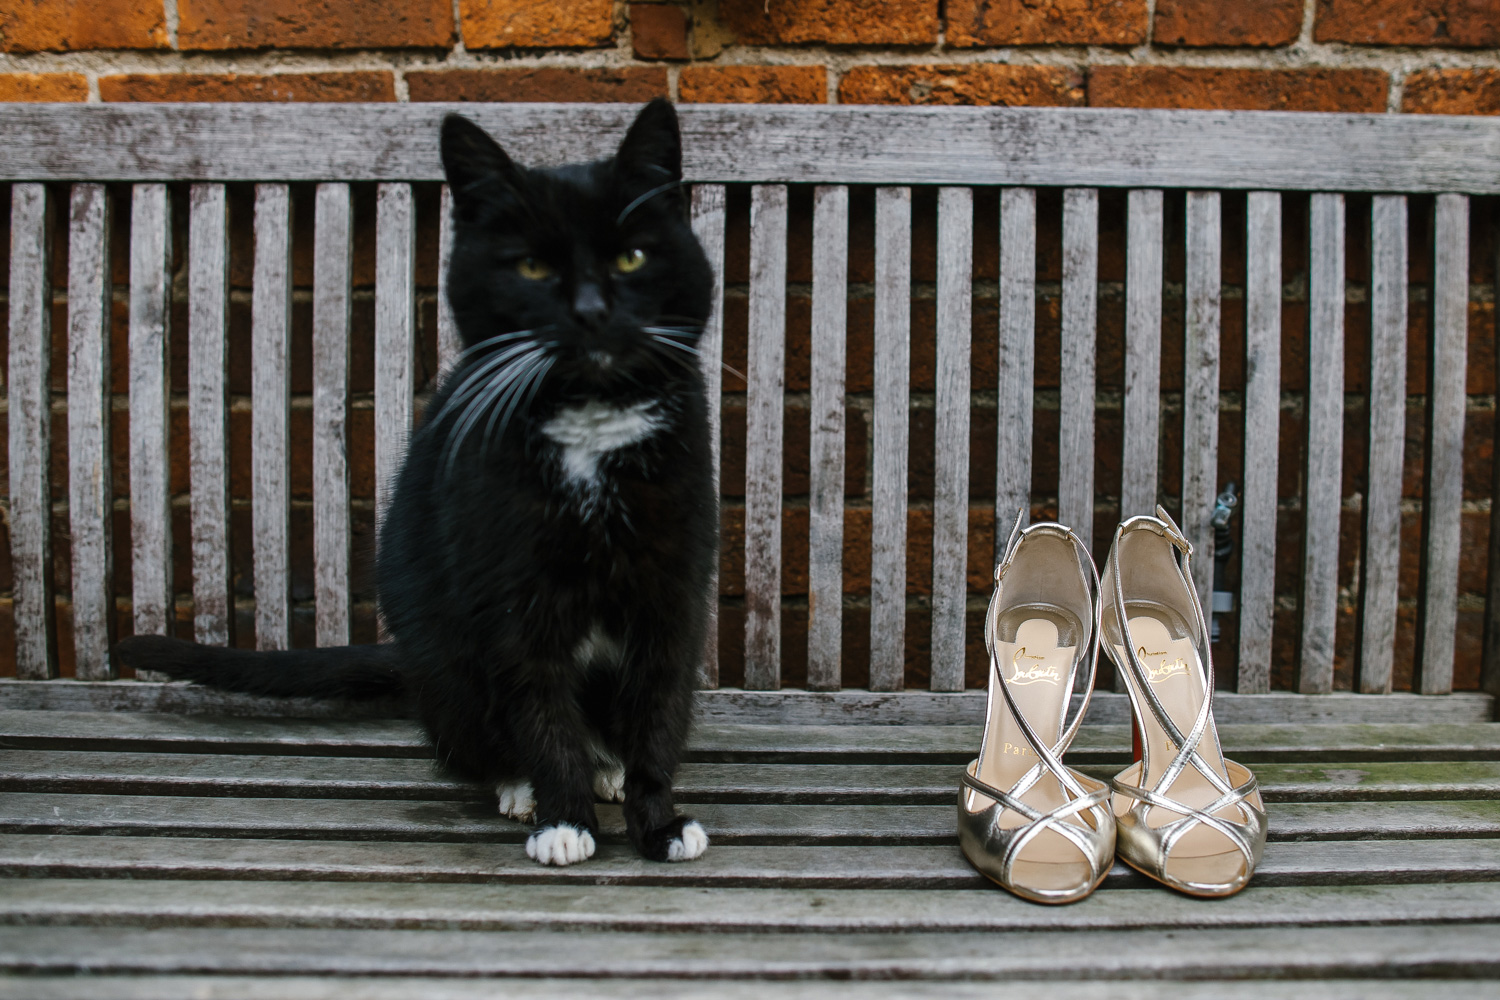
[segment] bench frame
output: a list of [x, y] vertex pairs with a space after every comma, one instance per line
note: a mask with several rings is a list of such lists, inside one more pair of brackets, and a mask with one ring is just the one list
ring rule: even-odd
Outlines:
[[[938, 185], [937, 366], [932, 622], [933, 691], [963, 690], [973, 186], [1001, 186], [1000, 360], [997, 516], [1030, 504], [1037, 186], [1064, 187], [1059, 517], [1090, 530], [1093, 510], [1094, 370], [1099, 187], [1129, 189], [1124, 515], [1149, 512], [1156, 500], [1164, 188], [1187, 188], [1183, 504], [1207, 513], [1217, 490], [1221, 190], [1247, 189], [1246, 331], [1244, 545], [1238, 692], [1269, 692], [1280, 392], [1280, 191], [1310, 191], [1308, 466], [1298, 693], [1332, 691], [1343, 446], [1344, 192], [1372, 192], [1370, 419], [1358, 691], [1390, 692], [1400, 551], [1400, 474], [1405, 434], [1407, 194], [1434, 194], [1430, 378], [1417, 690], [1424, 695], [1451, 691], [1457, 608], [1467, 341], [1469, 196], [1500, 194], [1500, 119], [1138, 110], [686, 106], [681, 111], [694, 226], [719, 271], [724, 264], [726, 183], [752, 185], [747, 394], [746, 689], [780, 687], [781, 474], [788, 184], [814, 184], [809, 689], [839, 689], [848, 184], [876, 184], [874, 459], [870, 689], [900, 690], [904, 664], [912, 185]], [[520, 162], [550, 164], [608, 155], [634, 109], [617, 105], [0, 105], [1, 179], [12, 182], [9, 427], [18, 678], [33, 682], [57, 676], [50, 545], [49, 213], [69, 212], [68, 442], [77, 678], [112, 678], [109, 457], [109, 182], [132, 181], [129, 318], [133, 617], [137, 633], [164, 633], [172, 619], [168, 453], [169, 182], [192, 182], [188, 282], [194, 630], [199, 642], [224, 643], [229, 634], [226, 182], [256, 182], [252, 343], [256, 645], [283, 649], [289, 641], [288, 442], [291, 225], [288, 182], [318, 181], [313, 299], [315, 629], [320, 645], [349, 641], [349, 497], [346, 432], [350, 315], [351, 181], [378, 181], [376, 321], [376, 496], [386, 495], [414, 416], [414, 182], [441, 180], [434, 127], [444, 112], [461, 111], [497, 135]], [[717, 427], [723, 286], [702, 350]], [[1499, 691], [1496, 573], [1491, 572], [1483, 688]], [[439, 357], [458, 352], [452, 317], [439, 305]], [[1201, 554], [1213, 547], [1206, 513], [1183, 524]], [[46, 183], [72, 182], [68, 206], [53, 205]], [[1197, 583], [1207, 605], [1212, 559], [1197, 559]], [[704, 665], [705, 687], [718, 686], [713, 652]], [[443, 265], [451, 242], [443, 191]]]

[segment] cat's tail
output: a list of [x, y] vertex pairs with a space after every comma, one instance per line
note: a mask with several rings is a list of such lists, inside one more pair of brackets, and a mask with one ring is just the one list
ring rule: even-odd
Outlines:
[[122, 662], [138, 670], [151, 670], [223, 690], [260, 695], [336, 698], [366, 700], [401, 694], [405, 683], [394, 645], [367, 645], [280, 651], [255, 651], [206, 646], [162, 636], [137, 636], [120, 640], [115, 651]]

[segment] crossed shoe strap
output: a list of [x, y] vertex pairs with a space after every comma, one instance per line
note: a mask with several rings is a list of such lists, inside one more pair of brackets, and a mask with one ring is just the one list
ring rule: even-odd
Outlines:
[[1031, 821], [1024, 827], [1012, 830], [1013, 838], [1007, 846], [1001, 860], [1002, 870], [1008, 879], [1013, 861], [1022, 849], [1044, 830], [1051, 830], [1065, 837], [1077, 847], [1089, 864], [1092, 876], [1099, 876], [1097, 853], [1082, 829], [1077, 824], [1066, 822], [1067, 817], [1089, 810], [1103, 808], [1111, 791], [1106, 785], [1092, 791], [1082, 790], [1067, 802], [1045, 813], [1027, 804], [1010, 792], [1003, 791], [974, 776], [966, 769], [961, 775], [961, 781], [971, 789], [994, 800], [1006, 809], [1014, 811]]
[[1229, 806], [1243, 806], [1249, 795], [1256, 791], [1259, 782], [1252, 774], [1249, 779], [1201, 808], [1188, 805], [1158, 791], [1128, 784], [1116, 777], [1109, 780], [1109, 785], [1115, 792], [1132, 797], [1145, 805], [1181, 814], [1181, 818], [1162, 825], [1156, 830], [1161, 837], [1160, 864], [1164, 867], [1172, 849], [1181, 838], [1196, 825], [1203, 824], [1221, 833], [1244, 855], [1248, 866], [1255, 865], [1254, 847], [1244, 831], [1249, 825], [1226, 820], [1216, 814]]

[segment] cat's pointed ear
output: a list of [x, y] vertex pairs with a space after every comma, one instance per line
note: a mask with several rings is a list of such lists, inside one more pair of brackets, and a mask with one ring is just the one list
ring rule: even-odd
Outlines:
[[487, 191], [497, 192], [514, 189], [520, 172], [503, 148], [478, 125], [460, 115], [450, 114], [444, 117], [441, 133], [441, 152], [446, 178], [456, 202], [462, 202], [482, 195]]
[[673, 181], [681, 179], [681, 144], [677, 114], [672, 104], [666, 98], [655, 98], [639, 112], [616, 153], [616, 163], [622, 173], [649, 181]]

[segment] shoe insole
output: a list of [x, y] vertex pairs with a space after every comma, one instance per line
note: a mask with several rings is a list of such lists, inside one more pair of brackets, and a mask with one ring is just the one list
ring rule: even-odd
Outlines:
[[[1129, 637], [1146, 672], [1146, 681], [1167, 715], [1184, 736], [1190, 733], [1207, 696], [1206, 680], [1199, 655], [1185, 627], [1174, 628], [1163, 609], [1135, 607], [1129, 622]], [[1152, 790], [1179, 750], [1151, 715], [1143, 719], [1145, 757], [1141, 766], [1147, 772], [1137, 781], [1127, 772], [1124, 781]], [[1223, 794], [1196, 768], [1188, 762], [1169, 786], [1155, 790], [1183, 804], [1200, 808], [1211, 803]], [[1172, 849], [1168, 860], [1211, 856], [1239, 852], [1222, 833], [1199, 823], [1185, 834]], [[1198, 742], [1198, 753], [1230, 788], [1235, 784], [1227, 776], [1217, 735], [1211, 725]], [[1153, 828], [1181, 818], [1182, 814], [1162, 806], [1147, 810], [1146, 824]], [[1228, 805], [1215, 814], [1229, 821], [1243, 822], [1246, 818], [1240, 808]], [[1115, 645], [1116, 663], [1127, 662], [1124, 648]], [[1121, 795], [1116, 803], [1127, 808], [1133, 801]]]
[[[1061, 644], [1060, 634], [1076, 639], [1081, 632], [1068, 615], [1036, 607], [1017, 609], [1026, 616], [1012, 631], [1002, 625], [996, 632], [1015, 636], [1013, 642], [995, 638], [995, 668], [1002, 672], [1014, 701], [1042, 742], [1050, 748], [1060, 735], [1071, 693], [1070, 683], [1078, 646]], [[1012, 714], [1002, 694], [997, 690], [992, 699], [986, 739], [976, 770], [977, 778], [998, 789], [1008, 791], [1039, 761]], [[1013, 869], [1016, 879], [1042, 888], [1067, 888], [1088, 877], [1089, 864], [1076, 845], [1060, 834], [1045, 829], [1020, 851]], [[1046, 771], [1019, 799], [1044, 814], [1074, 798], [1055, 777]], [[1032, 822], [1028, 817], [1006, 808], [998, 821], [1001, 828], [1012, 828]], [[971, 811], [987, 807], [991, 799], [970, 789], [965, 803]], [[1091, 830], [1088, 821], [1077, 813], [1065, 819]], [[1062, 866], [1062, 870], [1049, 873], [1028, 870], [1036, 866]]]

